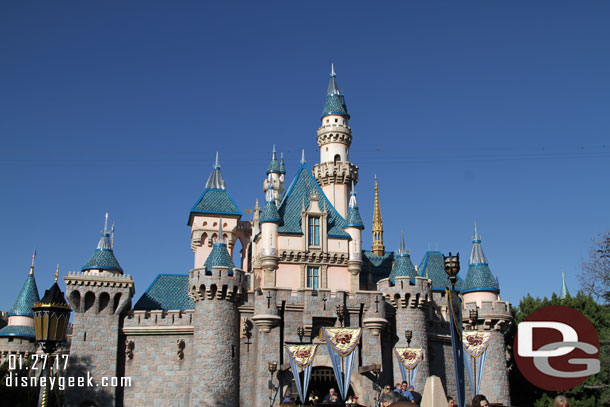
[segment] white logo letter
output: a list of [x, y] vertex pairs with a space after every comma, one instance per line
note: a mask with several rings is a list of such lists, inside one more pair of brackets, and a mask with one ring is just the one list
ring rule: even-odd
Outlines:
[[561, 332], [562, 336], [562, 342], [578, 342], [578, 334], [572, 327], [564, 323], [547, 321], [529, 321], [521, 322], [518, 326], [518, 354], [523, 357], [556, 357], [565, 355], [573, 351], [575, 347], [569, 346], [560, 347], [554, 350], [533, 350], [533, 332], [534, 328], [546, 328], [555, 330]]

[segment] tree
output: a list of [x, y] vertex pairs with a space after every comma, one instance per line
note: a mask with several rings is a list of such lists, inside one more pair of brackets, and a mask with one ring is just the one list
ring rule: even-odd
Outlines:
[[585, 293], [592, 295], [596, 300], [610, 303], [610, 231], [599, 235], [593, 242], [590, 253], [589, 258], [583, 262], [582, 270], [579, 276], [580, 282]]
[[575, 388], [565, 392], [551, 392], [542, 390], [532, 385], [522, 376], [513, 360], [511, 363], [509, 377], [511, 389], [511, 399], [514, 406], [523, 406], [546, 407], [551, 405], [551, 401], [557, 394], [562, 394], [569, 398], [572, 407], [595, 407], [610, 406], [610, 306], [600, 304], [593, 299], [593, 297], [580, 291], [576, 296], [563, 299], [554, 294], [550, 299], [533, 298], [529, 294], [521, 300], [518, 308], [514, 308], [515, 323], [506, 334], [506, 344], [511, 348], [516, 334], [517, 324], [523, 321], [530, 314], [541, 307], [551, 305], [562, 305], [572, 307], [587, 316], [597, 330], [600, 340], [600, 355], [601, 369], [599, 373], [590, 377], [583, 383]]

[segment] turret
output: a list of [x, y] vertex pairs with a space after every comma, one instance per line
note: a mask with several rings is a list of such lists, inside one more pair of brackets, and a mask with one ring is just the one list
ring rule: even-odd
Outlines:
[[278, 229], [281, 219], [276, 206], [273, 186], [270, 179], [269, 188], [266, 193], [266, 202], [260, 214], [261, 234], [261, 253], [260, 260], [263, 271], [263, 276], [262, 287], [275, 287], [275, 274], [279, 261], [277, 248], [278, 240]]
[[267, 193], [271, 187], [274, 191], [275, 206], [279, 206], [284, 189], [285, 169], [285, 165], [282, 154], [281, 162], [277, 160], [277, 152], [274, 144], [272, 153], [272, 157], [266, 172], [267, 176], [264, 183], [264, 192]]
[[395, 256], [395, 258], [389, 278], [390, 282], [395, 284], [395, 279], [398, 277], [409, 277], [413, 282], [417, 274], [415, 268], [410, 258], [410, 254], [405, 247], [404, 232], [401, 231], [401, 242], [400, 247]]
[[[491, 273], [488, 263], [481, 246], [481, 237], [478, 233], [475, 222], [473, 244], [468, 272], [461, 288], [464, 307], [462, 314], [462, 318], [467, 330], [490, 331], [490, 337], [485, 358], [485, 372], [481, 380], [480, 388], [476, 392], [488, 395], [490, 403], [498, 403], [502, 405], [511, 405], [510, 399], [504, 336], [504, 332], [508, 324], [512, 323], [511, 303], [501, 301], [499, 297], [500, 288], [498, 282]], [[477, 320], [473, 321], [468, 318], [472, 309], [477, 309]]]
[[465, 303], [471, 302], [475, 302], [480, 305], [482, 301], [497, 301], [500, 291], [498, 283], [491, 272], [481, 246], [481, 237], [477, 232], [476, 222], [474, 228], [473, 244], [468, 271], [461, 289]]
[[358, 167], [349, 161], [349, 150], [352, 140], [351, 129], [348, 122], [350, 118], [347, 109], [344, 96], [338, 86], [334, 66], [332, 66], [326, 101], [321, 119], [323, 124], [317, 131], [317, 140], [320, 151], [320, 164], [314, 165], [313, 174], [317, 181], [332, 204], [343, 218], [347, 216], [347, 210], [349, 187], [353, 183], [358, 183]]
[[569, 293], [565, 279], [565, 274], [562, 270], [562, 288], [560, 294], [560, 299], [565, 299], [569, 297], [570, 297], [570, 293]]
[[346, 224], [344, 230], [350, 235], [351, 239], [348, 244], [349, 248], [348, 259], [348, 269], [350, 272], [350, 291], [354, 292], [360, 289], [359, 276], [362, 269], [362, 231], [364, 227], [358, 208], [354, 183], [352, 181], [352, 191], [350, 194], [350, 198], [346, 220]]
[[111, 232], [108, 228], [108, 214], [106, 212], [104, 228], [95, 251], [88, 261], [81, 269], [81, 271], [90, 274], [110, 273], [120, 275], [124, 273], [114, 254], [113, 242], [114, 238], [114, 225], [112, 228], [112, 238], [111, 236]]
[[[192, 370], [191, 404], [196, 405], [210, 405], [210, 403], [221, 406], [231, 407], [239, 405], [239, 363], [240, 357], [239, 348], [239, 307], [247, 292], [247, 283], [243, 270], [236, 268], [230, 256], [224, 239], [219, 238], [202, 266], [189, 271], [189, 297], [196, 303], [192, 322], [194, 327], [192, 364], [197, 367]], [[219, 226], [218, 236], [223, 236], [222, 226]]]
[[[220, 219], [223, 218], [223, 236], [219, 237], [224, 239], [230, 254], [232, 255], [235, 242], [242, 238], [242, 244], [250, 239], [245, 234], [246, 230], [242, 230], [239, 226], [242, 213], [229, 193], [220, 169], [218, 154], [211, 173], [206, 183], [203, 193], [193, 206], [190, 212], [188, 223], [191, 228], [191, 247], [194, 253], [194, 268], [201, 267], [208, 257], [214, 244], [219, 238], [217, 233], [219, 226]], [[248, 233], [252, 230], [248, 228]]]
[[8, 314], [8, 324], [0, 330], [0, 365], [4, 362], [9, 354], [18, 354], [25, 356], [36, 351], [34, 322], [32, 309], [33, 305], [39, 301], [39, 295], [34, 275], [34, 264], [36, 252], [32, 256], [32, 262], [29, 273]]
[[66, 405], [80, 405], [86, 401], [100, 405], [116, 397], [116, 388], [101, 387], [102, 377], [120, 377], [117, 349], [123, 344], [119, 343], [121, 321], [126, 311], [131, 308], [131, 300], [135, 292], [134, 282], [129, 275], [125, 275], [114, 255], [111, 234], [108, 229], [108, 215], [96, 250], [81, 272], [70, 272], [64, 277], [67, 298], [74, 313], [73, 329], [76, 334], [72, 336], [70, 350], [70, 359], [68, 367], [68, 375], [77, 376], [84, 362], [91, 367], [94, 387], [80, 388], [66, 388], [65, 397]]

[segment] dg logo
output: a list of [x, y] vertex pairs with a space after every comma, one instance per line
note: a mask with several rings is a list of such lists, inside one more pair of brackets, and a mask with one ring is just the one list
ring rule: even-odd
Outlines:
[[552, 391], [559, 391], [571, 389], [582, 383], [590, 376], [600, 371], [599, 352], [600, 347], [597, 333], [591, 322], [580, 312], [572, 308], [564, 306], [549, 306], [538, 309], [528, 316], [525, 321], [519, 324], [517, 334], [514, 342], [515, 358], [518, 367], [524, 377], [534, 385], [542, 389]]

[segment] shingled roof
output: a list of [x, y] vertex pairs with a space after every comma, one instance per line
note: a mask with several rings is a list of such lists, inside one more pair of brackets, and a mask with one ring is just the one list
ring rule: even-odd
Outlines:
[[349, 239], [350, 235], [346, 233], [343, 229], [346, 225], [346, 221], [336, 210], [332, 205], [305, 164], [302, 164], [294, 180], [285, 194], [278, 211], [282, 219], [279, 228], [279, 234], [295, 234], [302, 235], [301, 222], [301, 215], [303, 204], [308, 207], [311, 194], [315, 191], [319, 198], [320, 209], [328, 211], [327, 224], [328, 236], [332, 238], [344, 238]]
[[16, 299], [12, 307], [9, 312], [8, 316], [27, 316], [32, 317], [33, 313], [32, 308], [35, 303], [39, 302], [40, 299], [35, 279], [33, 274], [29, 274]]
[[190, 310], [196, 308], [193, 302], [188, 296], [188, 275], [170, 274], [160, 274], [155, 279], [134, 306], [134, 310]]

